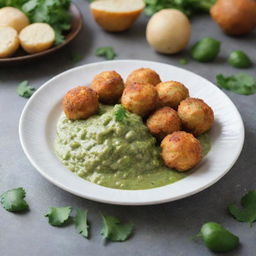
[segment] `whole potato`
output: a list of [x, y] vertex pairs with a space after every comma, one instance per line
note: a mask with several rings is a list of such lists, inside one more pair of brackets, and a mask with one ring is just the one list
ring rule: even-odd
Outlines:
[[246, 34], [250, 32], [255, 28], [256, 24], [256, 1], [252, 0], [218, 0], [214, 6], [212, 7], [210, 12], [213, 19], [221, 28], [224, 32], [230, 35], [241, 35]]
[[153, 48], [160, 53], [171, 54], [177, 53], [186, 47], [189, 41], [191, 34], [191, 26], [189, 21], [186, 15], [185, 15], [180, 11], [173, 9], [165, 9], [158, 12], [152, 16], [147, 25], [146, 32], [146, 37], [148, 42], [151, 46]]

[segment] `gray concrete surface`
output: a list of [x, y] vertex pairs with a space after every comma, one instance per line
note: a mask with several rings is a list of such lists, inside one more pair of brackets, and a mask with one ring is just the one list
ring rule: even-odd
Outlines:
[[[256, 116], [255, 112], [256, 104], [256, 96], [243, 96], [225, 92], [239, 109], [245, 123], [246, 135], [244, 148], [240, 157], [230, 172], [216, 184], [210, 188], [198, 194], [182, 200], [157, 206], [131, 207], [107, 205], [79, 198], [62, 190], [45, 180], [31, 165], [21, 149], [18, 136], [18, 125], [20, 114], [27, 100], [18, 96], [15, 91], [19, 81], [28, 80], [34, 86], [38, 88], [50, 78], [74, 66], [103, 60], [93, 54], [98, 46], [113, 46], [118, 54], [118, 59], [143, 59], [179, 65], [178, 61], [181, 56], [186, 56], [187, 52], [174, 56], [165, 56], [156, 53], [147, 45], [144, 34], [147, 18], [142, 16], [132, 29], [126, 32], [118, 34], [110, 34], [103, 31], [92, 21], [86, 1], [78, 0], [77, 3], [83, 12], [85, 25], [83, 30], [79, 36], [70, 46], [50, 57], [39, 62], [17, 67], [0, 68], [0, 192], [23, 185], [27, 192], [27, 200], [30, 206], [30, 211], [24, 214], [12, 214], [0, 208], [0, 256], [7, 256], [72, 256], [84, 255], [93, 256], [165, 256], [169, 255], [178, 256], [201, 256], [214, 255], [200, 242], [194, 242], [191, 238], [196, 234], [203, 223], [209, 221], [215, 221], [220, 222], [240, 237], [241, 245], [239, 249], [226, 255], [237, 255], [252, 256], [256, 255], [255, 246], [256, 237], [255, 226], [251, 228], [246, 224], [237, 222], [228, 215], [226, 209], [228, 204], [238, 200], [247, 190], [256, 189], [256, 156]], [[191, 44], [200, 37], [212, 36], [223, 41], [221, 55], [214, 63], [202, 64], [192, 61], [184, 67], [215, 82], [215, 75], [221, 72], [226, 74], [240, 72], [226, 65], [226, 57], [231, 49], [242, 49], [247, 51], [256, 64], [256, 32], [244, 38], [233, 38], [225, 36], [211, 20], [207, 15], [193, 19], [193, 33]], [[77, 234], [72, 225], [57, 229], [47, 224], [47, 220], [44, 216], [49, 206], [65, 206], [67, 205], [88, 209], [91, 223], [91, 239], [87, 240]], [[100, 212], [117, 216], [124, 220], [130, 220], [135, 224], [136, 230], [133, 237], [129, 241], [122, 243], [111, 243], [104, 245], [99, 234], [101, 226]], [[81, 54], [83, 59], [75, 65], [71, 63], [70, 56], [75, 53]], [[255, 71], [252, 67], [248, 72], [255, 75]]]

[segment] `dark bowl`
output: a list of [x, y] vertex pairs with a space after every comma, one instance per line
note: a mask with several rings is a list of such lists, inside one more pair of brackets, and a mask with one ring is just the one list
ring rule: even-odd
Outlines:
[[28, 54], [20, 48], [15, 54], [14, 56], [6, 58], [0, 58], [0, 66], [14, 65], [21, 64], [22, 64], [36, 60], [51, 54], [59, 50], [68, 44], [77, 36], [80, 31], [81, 30], [83, 21], [81, 12], [79, 10], [76, 5], [72, 4], [71, 3], [70, 10], [71, 16], [72, 18], [70, 31], [65, 35], [65, 41], [61, 44], [48, 49], [42, 52], [37, 53], [33, 54]]

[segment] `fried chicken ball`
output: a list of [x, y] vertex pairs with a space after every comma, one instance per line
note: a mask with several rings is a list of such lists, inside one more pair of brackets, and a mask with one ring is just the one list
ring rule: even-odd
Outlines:
[[200, 143], [192, 134], [182, 131], [178, 131], [166, 136], [161, 143], [162, 152], [161, 153], [162, 158], [164, 161], [166, 166], [171, 167], [169, 168], [174, 168], [179, 171], [182, 172], [186, 171], [192, 168], [198, 164], [202, 158], [202, 152]]
[[155, 88], [152, 84], [146, 83], [145, 84], [141, 83], [134, 83], [136, 84], [131, 84], [125, 87], [121, 100], [121, 104], [128, 110], [139, 115], [144, 116], [148, 114], [156, 108], [156, 105], [158, 101], [158, 97], [157, 92]]
[[172, 108], [177, 109], [177, 108], [181, 101], [189, 97], [189, 92], [188, 90], [182, 83], [174, 81], [169, 81], [167, 82], [163, 82], [158, 84], [156, 87], [159, 97], [160, 105], [164, 106], [168, 106]]
[[211, 128], [214, 121], [214, 115], [213, 111], [210, 106], [207, 105], [203, 100], [194, 98], [187, 98], [181, 102], [178, 108], [178, 114], [181, 120], [182, 120], [182, 124], [184, 128], [192, 132], [196, 136], [201, 134], [207, 131]]
[[68, 119], [72, 120], [85, 119], [86, 119], [92, 115], [97, 113], [97, 112], [99, 108], [98, 96], [96, 92], [92, 90], [92, 89], [85, 86], [79, 86], [77, 87], [72, 89], [65, 94], [63, 101], [63, 105], [64, 111]]
[[161, 80], [158, 74], [153, 70], [149, 68], [139, 68], [141, 69], [134, 70], [128, 77], [126, 81], [126, 86], [127, 86], [134, 83], [149, 83], [155, 86], [156, 85], [161, 82]]
[[147, 120], [147, 126], [150, 132], [154, 135], [161, 139], [165, 137], [165, 136], [181, 129], [181, 121], [176, 111], [169, 107], [163, 107], [163, 108], [156, 110]]
[[117, 72], [113, 71], [105, 71], [95, 76], [91, 85], [92, 89], [96, 91], [99, 97], [99, 100], [103, 103], [108, 104], [112, 104], [117, 103], [120, 98], [122, 95], [124, 88], [124, 83], [122, 78]]

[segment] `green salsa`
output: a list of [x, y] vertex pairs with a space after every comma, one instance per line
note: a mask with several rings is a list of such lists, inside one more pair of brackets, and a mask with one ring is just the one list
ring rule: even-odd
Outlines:
[[57, 137], [55, 143], [55, 150], [58, 157], [67, 168], [81, 177], [91, 182], [104, 186], [114, 188], [131, 190], [146, 189], [163, 186], [177, 181], [187, 176], [187, 174], [180, 173], [165, 166], [160, 156], [160, 147], [157, 145], [156, 140], [149, 132], [140, 116], [131, 113], [127, 111], [125, 118], [121, 121], [116, 119], [115, 114], [119, 105], [113, 106], [102, 106], [98, 115], [95, 115], [86, 120], [80, 120], [74, 121], [68, 120], [63, 113], [57, 124]]

